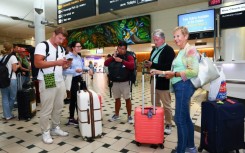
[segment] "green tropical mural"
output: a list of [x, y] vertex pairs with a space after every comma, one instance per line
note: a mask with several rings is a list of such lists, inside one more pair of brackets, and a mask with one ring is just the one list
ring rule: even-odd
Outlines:
[[118, 42], [118, 41], [123, 40], [127, 42], [129, 44], [136, 44], [147, 43], [151, 42], [151, 33], [150, 29], [151, 29], [150, 15], [145, 15], [147, 16], [143, 16], [126, 19], [115, 21], [108, 23], [96, 25], [94, 26], [86, 27], [75, 29], [68, 31], [67, 43], [69, 44], [73, 41], [79, 41], [84, 49], [87, 49], [105, 47], [116, 46]]

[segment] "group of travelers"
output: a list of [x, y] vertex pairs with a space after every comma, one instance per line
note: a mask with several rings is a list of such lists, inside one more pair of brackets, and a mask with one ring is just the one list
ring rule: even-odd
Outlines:
[[[29, 57], [25, 55], [25, 53], [21, 50], [20, 52], [20, 48], [18, 45], [14, 44], [14, 45], [6, 41], [3, 45], [4, 50], [1, 51], [0, 57], [1, 63], [7, 62], [6, 63], [6, 67], [7, 67], [10, 80], [10, 85], [7, 87], [1, 88], [2, 98], [3, 115], [2, 118], [6, 120], [10, 120], [16, 117], [12, 112], [15, 106], [16, 97], [19, 86], [25, 84], [30, 81], [31, 77], [31, 68], [29, 60]], [[5, 80], [1, 80], [2, 82], [7, 81]]]
[[[175, 152], [179, 153], [190, 152], [196, 152], [194, 141], [194, 126], [190, 117], [190, 110], [189, 105], [191, 98], [195, 91], [195, 87], [191, 83], [190, 78], [196, 77], [198, 73], [199, 54], [195, 48], [188, 43], [189, 33], [187, 27], [178, 27], [173, 30], [174, 41], [180, 49], [176, 57], [173, 48], [166, 43], [164, 32], [160, 29], [154, 30], [153, 35], [154, 47], [150, 54], [150, 58], [144, 62], [144, 67], [149, 68], [151, 75], [156, 75], [155, 98], [156, 106], [163, 107], [165, 122], [164, 133], [167, 135], [171, 134], [172, 128], [172, 113], [170, 92], [175, 92], [175, 113], [174, 120], [177, 126], [178, 142]], [[60, 127], [60, 118], [66, 96], [66, 90], [70, 91], [69, 104], [69, 116], [68, 125], [77, 125], [79, 121], [75, 117], [75, 112], [77, 112], [77, 98], [78, 82], [81, 82], [83, 71], [88, 71], [93, 68], [86, 67], [79, 53], [82, 47], [81, 43], [76, 41], [69, 44], [70, 50], [67, 54], [61, 46], [68, 34], [64, 27], [57, 27], [54, 31], [51, 37], [47, 40], [49, 51], [47, 55], [47, 46], [42, 42], [36, 46], [34, 56], [34, 66], [39, 69], [38, 75], [41, 106], [40, 114], [40, 126], [42, 133], [42, 138], [43, 142], [49, 144], [54, 143], [51, 135], [68, 136], [68, 132], [63, 131]], [[115, 102], [115, 111], [109, 121], [112, 122], [120, 119], [121, 95], [126, 102], [127, 118], [127, 122], [131, 124], [135, 122], [131, 114], [132, 110], [132, 105], [130, 97], [130, 73], [134, 68], [135, 65], [133, 56], [127, 54], [127, 42], [120, 41], [115, 52], [105, 60], [104, 65], [108, 70], [108, 76], [113, 83], [112, 87], [112, 91]], [[18, 69], [22, 70], [23, 81], [29, 81], [26, 75], [30, 72], [30, 68], [27, 64], [27, 59], [17, 56], [11, 56], [7, 64], [7, 67], [11, 76], [11, 83], [9, 87], [5, 88], [1, 88], [3, 108], [3, 118], [7, 120], [14, 118], [12, 111], [16, 96], [17, 88], [16, 73]], [[13, 46], [8, 43], [4, 43], [5, 55], [14, 55]], [[118, 78], [110, 74], [110, 71], [118, 69], [119, 66], [123, 74]], [[70, 85], [67, 89], [63, 78], [68, 75], [72, 76]], [[153, 102], [153, 81], [151, 78], [151, 101]], [[113, 62], [114, 67], [111, 66]]]
[[[153, 33], [153, 40], [155, 45], [150, 54], [150, 58], [144, 62], [144, 67], [150, 69], [150, 75], [156, 75], [155, 96], [155, 100], [156, 106], [164, 107], [164, 115], [165, 123], [164, 134], [170, 135], [172, 131], [172, 112], [170, 91], [175, 93], [175, 113], [174, 120], [176, 124], [178, 137], [177, 147], [171, 152], [178, 153], [182, 153], [186, 152], [193, 153], [197, 152], [194, 142], [194, 126], [191, 119], [189, 105], [191, 98], [195, 91], [195, 88], [191, 82], [190, 79], [198, 75], [199, 67], [199, 54], [196, 49], [188, 43], [189, 33], [187, 27], [176, 27], [173, 32], [175, 43], [180, 49], [176, 57], [173, 48], [166, 43], [164, 32], [160, 29], [155, 30]], [[119, 111], [121, 107], [121, 96], [125, 99], [128, 121], [130, 123], [134, 123], [131, 113], [132, 109], [130, 97], [130, 83], [128, 83], [130, 79], [129, 75], [134, 67], [134, 62], [133, 57], [127, 54], [127, 44], [124, 42], [119, 42], [117, 48], [112, 57], [109, 57], [104, 64], [109, 68], [109, 77], [113, 83], [112, 88], [113, 96], [115, 99], [115, 112], [109, 120], [110, 122], [120, 119]], [[113, 73], [119, 69], [122, 74], [116, 77], [110, 74], [110, 66], [113, 65], [114, 71]], [[151, 77], [151, 102], [153, 102], [154, 92], [154, 84], [153, 77]], [[124, 77], [126, 73], [129, 77]]]

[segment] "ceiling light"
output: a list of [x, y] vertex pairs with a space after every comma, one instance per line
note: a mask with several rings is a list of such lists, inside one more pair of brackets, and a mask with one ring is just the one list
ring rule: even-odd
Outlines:
[[10, 16], [10, 18], [12, 18], [14, 20], [23, 20], [23, 18], [21, 18], [14, 16]]

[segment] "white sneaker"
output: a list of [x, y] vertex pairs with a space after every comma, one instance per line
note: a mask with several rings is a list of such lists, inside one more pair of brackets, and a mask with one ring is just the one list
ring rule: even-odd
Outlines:
[[51, 136], [50, 135], [50, 131], [46, 131], [48, 132], [43, 132], [42, 137], [43, 142], [47, 144], [52, 144], [53, 142], [53, 140]]
[[168, 124], [165, 126], [164, 133], [166, 135], [170, 135], [172, 130], [172, 126]]
[[68, 136], [69, 134], [69, 133], [62, 130], [61, 130], [59, 126], [57, 126], [57, 127], [52, 129], [51, 131], [51, 135], [56, 136]]

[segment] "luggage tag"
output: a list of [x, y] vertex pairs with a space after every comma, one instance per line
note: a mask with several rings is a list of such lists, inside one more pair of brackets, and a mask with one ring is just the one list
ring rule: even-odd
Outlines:
[[148, 118], [152, 118], [153, 112], [152, 113], [152, 108], [150, 108], [147, 114]]
[[224, 102], [220, 100], [219, 100], [215, 103], [220, 104], [222, 104], [220, 105], [224, 104]]

